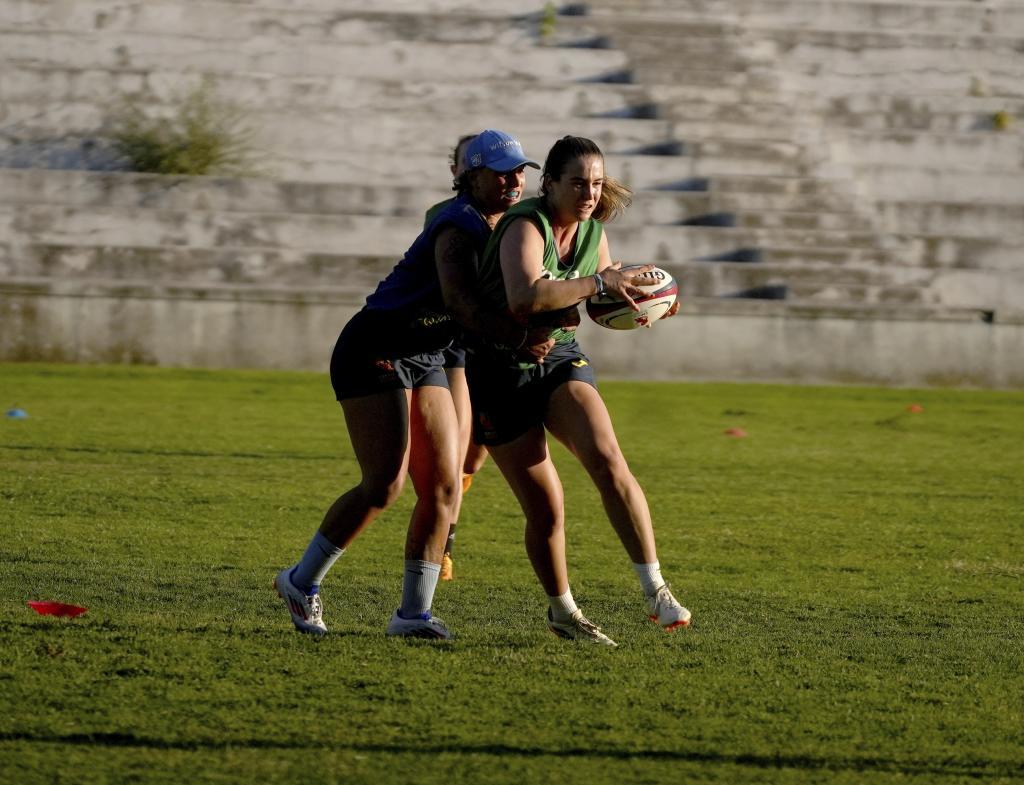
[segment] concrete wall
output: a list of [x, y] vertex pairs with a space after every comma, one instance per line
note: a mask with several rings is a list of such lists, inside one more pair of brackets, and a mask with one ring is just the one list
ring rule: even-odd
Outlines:
[[[908, 308], [901, 314], [890, 308], [873, 312], [870, 308], [741, 301], [685, 299], [680, 315], [646, 330], [614, 332], [584, 321], [579, 337], [602, 378], [639, 378], [661, 380], [752, 380], [815, 383], [862, 383], [905, 386], [960, 385], [1000, 388], [1024, 388], [1024, 315], [995, 317], [976, 311]], [[360, 304], [348, 291], [241, 287], [79, 285], [47, 281], [0, 284], [0, 359], [108, 363], [132, 363], [219, 368], [235, 366], [326, 371], [336, 334]]]

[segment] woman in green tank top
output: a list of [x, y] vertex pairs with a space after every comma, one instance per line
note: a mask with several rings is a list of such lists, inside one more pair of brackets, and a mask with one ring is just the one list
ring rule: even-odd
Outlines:
[[632, 561], [645, 596], [644, 612], [666, 630], [688, 625], [691, 614], [673, 596], [661, 576], [647, 500], [621, 453], [608, 411], [596, 387], [590, 363], [574, 339], [579, 303], [603, 291], [632, 302], [637, 274], [652, 268], [648, 265], [625, 272], [612, 259], [602, 223], [629, 204], [629, 190], [605, 176], [603, 154], [591, 140], [567, 136], [556, 143], [548, 155], [542, 175], [542, 195], [513, 206], [500, 221], [490, 239], [480, 271], [480, 283], [485, 299], [496, 309], [508, 309], [524, 326], [524, 346], [546, 337], [552, 348], [538, 363], [523, 362], [510, 347], [484, 347], [471, 357], [467, 370], [473, 404], [476, 439], [486, 445], [523, 508], [526, 519], [526, 545], [529, 558], [549, 600], [548, 627], [559, 636], [609, 645], [616, 644], [585, 618], [573, 600], [568, 581], [565, 551], [563, 491], [547, 446], [547, 431], [565, 445], [584, 466], [600, 493], [605, 512]]

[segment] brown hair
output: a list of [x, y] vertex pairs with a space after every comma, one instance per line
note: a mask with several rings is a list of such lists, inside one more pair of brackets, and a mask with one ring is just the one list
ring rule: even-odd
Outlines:
[[[459, 164], [459, 152], [461, 147], [476, 138], [477, 134], [469, 134], [460, 136], [455, 146], [449, 155], [450, 164], [457, 169]], [[452, 190], [461, 194], [463, 191], [468, 190], [468, 181], [463, 179], [462, 175], [453, 179], [453, 183]], [[465, 171], [461, 174], [465, 175]]]
[[[549, 152], [542, 171], [541, 194], [547, 196], [547, 191], [545, 186], [546, 176], [555, 181], [560, 179], [569, 162], [587, 156], [597, 156], [604, 162], [604, 156], [597, 144], [590, 139], [567, 135], [556, 142]], [[632, 191], [628, 187], [611, 177], [605, 176], [603, 183], [601, 197], [592, 217], [603, 223], [613, 219], [631, 204]]]

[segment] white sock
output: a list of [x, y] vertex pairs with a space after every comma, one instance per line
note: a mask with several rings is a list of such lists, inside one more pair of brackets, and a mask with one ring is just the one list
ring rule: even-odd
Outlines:
[[406, 560], [403, 578], [402, 602], [398, 610], [399, 616], [406, 619], [411, 619], [429, 612], [442, 565], [420, 560]]
[[647, 564], [640, 564], [634, 563], [633, 566], [646, 596], [653, 596], [655, 593], [665, 582], [661, 574], [659, 561]]
[[312, 539], [301, 559], [291, 574], [291, 580], [294, 585], [308, 594], [316, 593], [320, 583], [328, 571], [343, 553], [344, 549], [335, 545], [318, 531]]
[[563, 622], [567, 621], [578, 608], [572, 596], [571, 590], [567, 590], [565, 593], [559, 596], [548, 596], [552, 617], [554, 621]]

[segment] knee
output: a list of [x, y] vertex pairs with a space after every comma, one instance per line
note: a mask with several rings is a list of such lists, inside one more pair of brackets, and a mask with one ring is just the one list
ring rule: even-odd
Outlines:
[[364, 478], [361, 487], [366, 505], [371, 508], [384, 509], [388, 507], [397, 500], [404, 486], [404, 476], [381, 478], [376, 477]]
[[564, 529], [564, 516], [560, 511], [551, 510], [540, 513], [534, 513], [528, 516], [526, 522], [526, 539], [548, 539]]
[[461, 480], [454, 477], [438, 482], [434, 487], [434, 502], [439, 511], [443, 511], [453, 517], [455, 508], [457, 506], [461, 493]]
[[634, 479], [622, 453], [617, 450], [612, 451], [603, 451], [595, 455], [590, 464], [590, 473], [598, 487], [620, 488], [632, 483]]

